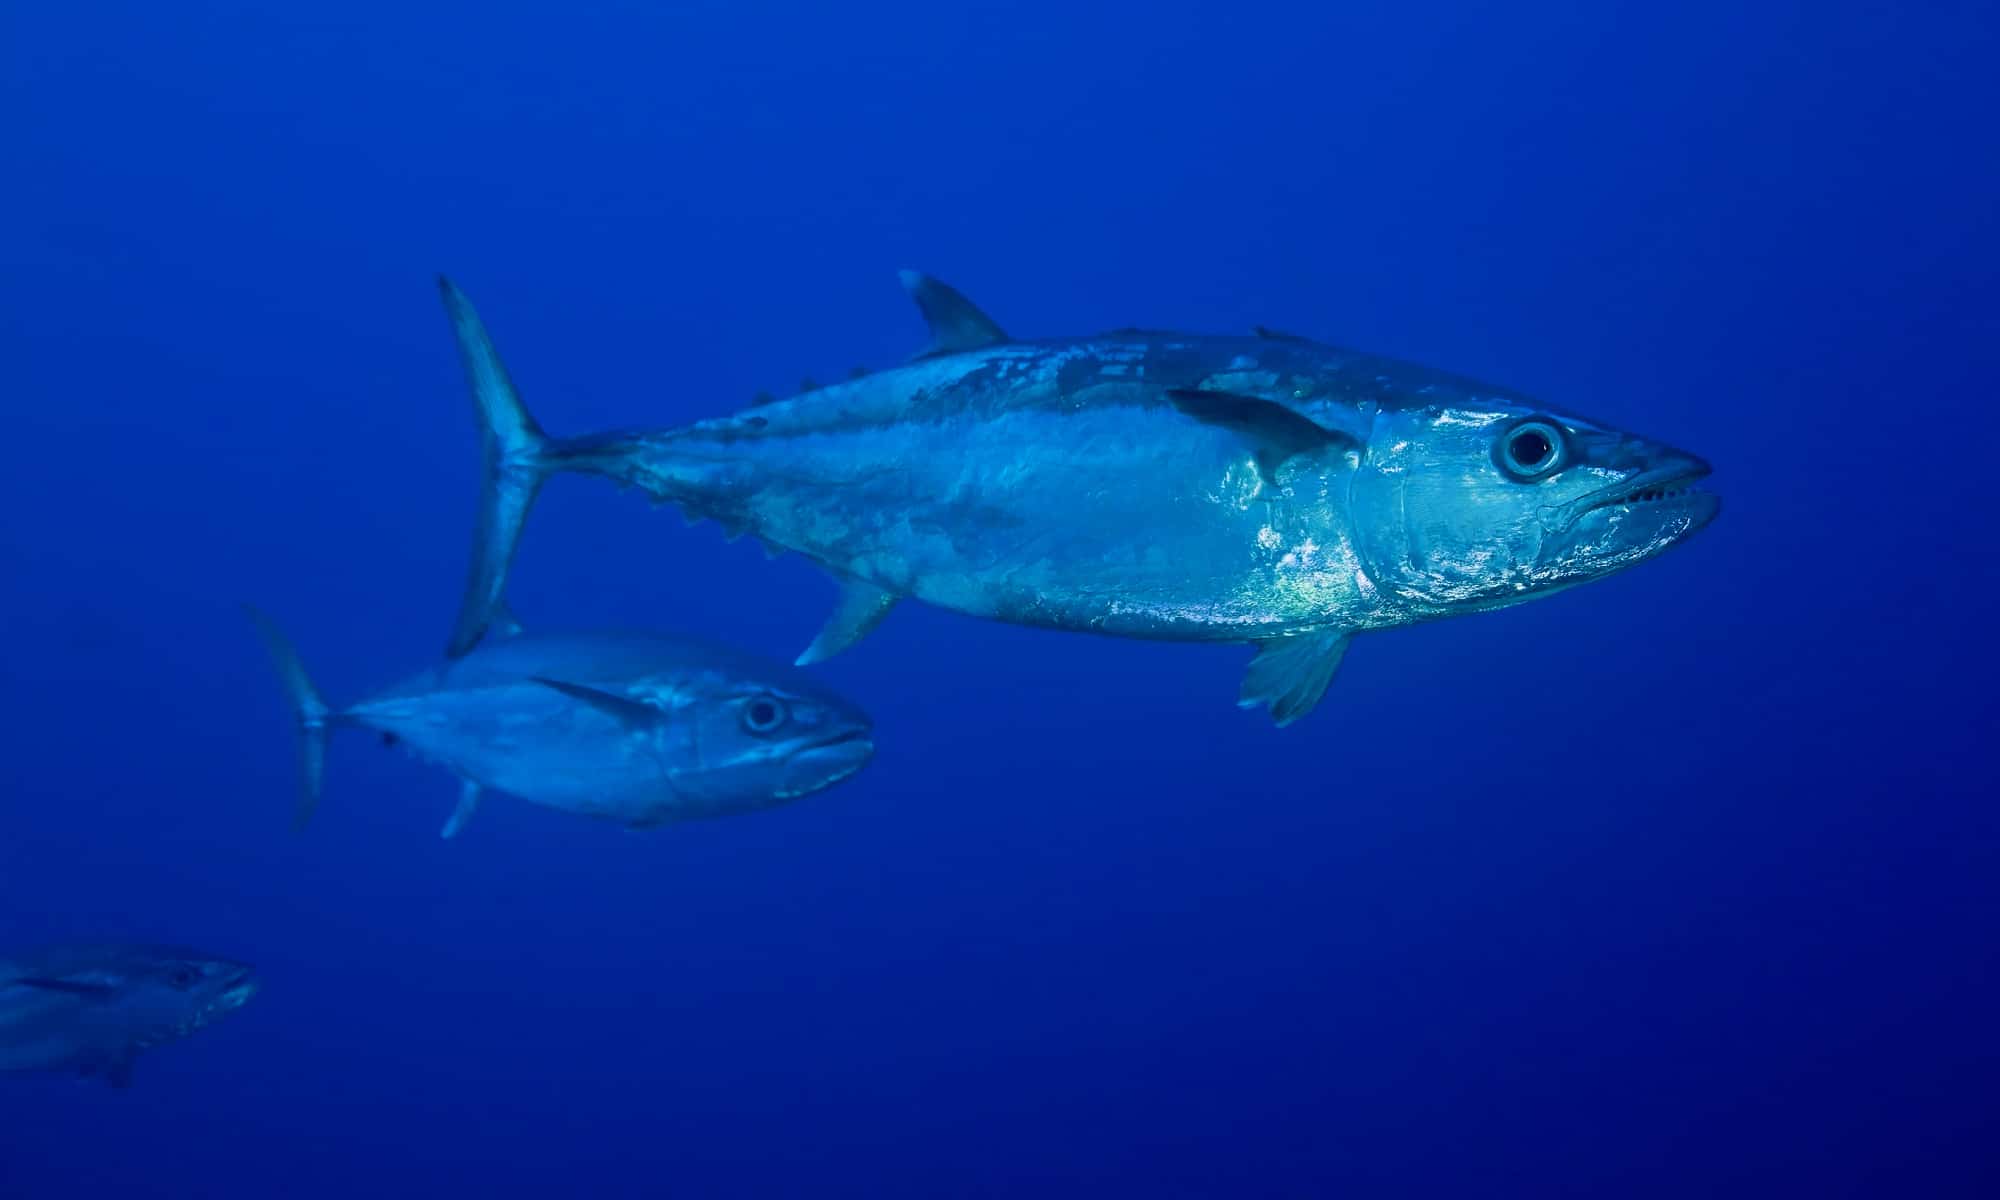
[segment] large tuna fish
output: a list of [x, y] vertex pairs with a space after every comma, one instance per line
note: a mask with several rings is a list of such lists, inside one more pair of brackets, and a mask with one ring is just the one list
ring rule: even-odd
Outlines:
[[1241, 338], [1127, 330], [1091, 337], [1017, 342], [947, 285], [907, 271], [902, 279], [933, 330], [933, 345], [908, 364], [682, 428], [554, 439], [529, 417], [471, 303], [448, 281], [440, 281], [483, 426], [488, 478], [477, 546], [452, 650], [474, 643], [498, 600], [527, 511], [544, 479], [561, 470], [598, 474], [817, 561], [842, 583], [838, 609], [799, 662], [822, 660], [861, 639], [901, 597], [1011, 623], [1141, 638], [1255, 644], [1240, 700], [1288, 724], [1318, 702], [1354, 634], [1521, 603], [1640, 563], [1684, 541], [1717, 515], [1718, 498], [1692, 486], [1710, 471], [1701, 458], [1472, 380], [1268, 331]]
[[52, 947], [0, 961], [0, 1072], [64, 1072], [102, 1079], [119, 1088], [128, 1087], [136, 1058], [147, 1050], [184, 1037], [242, 1006], [258, 988], [252, 967], [177, 948], [141, 945], [89, 945]]
[[346, 707], [332, 710], [320, 699], [294, 649], [270, 619], [250, 609], [284, 682], [300, 730], [299, 826], [311, 817], [320, 796], [326, 731], [339, 725], [369, 729], [448, 769], [461, 780], [460, 798], [441, 835], [453, 838], [473, 815], [484, 788], [553, 808], [612, 820], [634, 828], [766, 808], [824, 789], [860, 770], [873, 755], [870, 720], [862, 710], [797, 670], [696, 638], [642, 633], [523, 633], [506, 614], [477, 649]]

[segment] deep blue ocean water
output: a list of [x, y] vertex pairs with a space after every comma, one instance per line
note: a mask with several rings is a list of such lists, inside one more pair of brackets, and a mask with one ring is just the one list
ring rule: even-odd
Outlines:
[[[2000, 1195], [2000, 832], [1992, 770], [1996, 308], [1995, 16], [1986, 4], [1641, 4], [283, 5], [10, 4], [0, 11], [0, 804], [0, 948], [91, 937], [181, 941], [259, 963], [265, 990], [242, 1014], [142, 1060], [129, 1092], [69, 1079], [0, 1078], [0, 1197]], [[237, 604], [276, 612], [333, 700], [348, 700], [437, 658], [462, 586], [478, 477], [473, 420], [431, 276], [449, 270], [478, 302], [534, 411], [555, 431], [680, 423], [908, 355], [926, 339], [893, 271], [932, 270], [1023, 336], [1138, 325], [1222, 332], [1264, 323], [1468, 373], [1699, 451], [1715, 463], [1724, 516], [1686, 547], [1620, 576], [1512, 610], [1360, 639], [1319, 711], [1286, 731], [1231, 704], [1248, 651], [1029, 632], [908, 605], [823, 674], [875, 712], [880, 756], [849, 784], [767, 814], [636, 834], [495, 797], [457, 842], [437, 838], [456, 790], [447, 776], [359, 736], [336, 737], [320, 818], [291, 833], [292, 749], [280, 694]], [[512, 596], [530, 624], [687, 629], [788, 659], [818, 628], [834, 592], [823, 576], [589, 480], [561, 479], [531, 521]]]

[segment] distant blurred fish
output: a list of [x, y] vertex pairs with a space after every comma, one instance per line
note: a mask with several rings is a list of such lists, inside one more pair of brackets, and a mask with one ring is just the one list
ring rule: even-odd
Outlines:
[[53, 947], [20, 957], [0, 960], [0, 1072], [70, 1072], [100, 1078], [117, 1087], [129, 1086], [135, 1058], [146, 1050], [186, 1036], [242, 1006], [258, 989], [252, 967], [175, 948], [135, 945]]
[[524, 634], [509, 617], [475, 650], [339, 711], [322, 703], [294, 649], [270, 619], [254, 608], [249, 610], [277, 666], [299, 722], [301, 753], [298, 827], [308, 821], [320, 797], [326, 732], [342, 724], [372, 729], [460, 776], [461, 796], [441, 835], [453, 838], [472, 816], [483, 788], [553, 808], [613, 820], [635, 828], [766, 808], [824, 789], [861, 770], [873, 754], [870, 718], [860, 709], [797, 670], [714, 644], [680, 636], [618, 633]]

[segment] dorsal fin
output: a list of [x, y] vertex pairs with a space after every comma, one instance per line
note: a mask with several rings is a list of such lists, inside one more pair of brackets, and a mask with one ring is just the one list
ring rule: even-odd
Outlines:
[[905, 270], [898, 273], [900, 281], [918, 307], [932, 334], [931, 345], [914, 357], [919, 358], [962, 352], [1002, 343], [1011, 340], [999, 326], [955, 289], [943, 282], [917, 271]]
[[1261, 474], [1269, 481], [1281, 463], [1297, 454], [1334, 444], [1354, 445], [1354, 439], [1344, 431], [1327, 428], [1295, 410], [1271, 400], [1228, 392], [1197, 389], [1169, 389], [1168, 396], [1178, 410], [1200, 421], [1236, 432], [1252, 445]]

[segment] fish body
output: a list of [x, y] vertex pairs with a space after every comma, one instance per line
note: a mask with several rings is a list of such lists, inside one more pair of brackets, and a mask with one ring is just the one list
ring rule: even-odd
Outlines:
[[129, 1086], [134, 1062], [144, 1051], [187, 1036], [247, 1003], [258, 987], [253, 967], [179, 948], [141, 945], [93, 945], [49, 948], [0, 960], [0, 1072], [61, 1072], [101, 1078], [117, 1087]]
[[1130, 330], [1083, 338], [1019, 342], [937, 280], [905, 276], [936, 337], [931, 350], [905, 365], [677, 429], [550, 439], [527, 417], [478, 318], [452, 286], [444, 290], [487, 434], [489, 497], [457, 641], [477, 636], [536, 488], [551, 472], [595, 473], [817, 561], [844, 583], [841, 608], [801, 661], [815, 661], [854, 643], [901, 597], [1008, 623], [1160, 640], [1250, 642], [1260, 649], [1241, 697], [1288, 722], [1312, 708], [1353, 635], [1518, 603], [1617, 571], [1681, 543], [1716, 515], [1718, 499], [1693, 485], [1710, 470], [1697, 456], [1457, 375], [1281, 334], [1233, 337]]
[[1347, 498], [1350, 469], [1336, 448], [1300, 454], [1267, 480], [1237, 431], [1190, 419], [1165, 399], [1170, 387], [1192, 387], [1240, 354], [1233, 344], [1133, 335], [1077, 342], [1009, 343], [924, 361], [688, 428], [634, 436], [611, 452], [578, 455], [591, 469], [810, 557], [840, 576], [969, 615], [1031, 626], [1183, 641], [1250, 641], [1338, 623], [1358, 629], [1397, 623], [1393, 600], [1366, 586]]
[[327, 708], [307, 680], [297, 655], [269, 619], [253, 613], [285, 681], [303, 734], [301, 822], [317, 804], [325, 732], [344, 725], [371, 730], [451, 772], [461, 780], [461, 798], [444, 834], [456, 836], [487, 789], [540, 805], [640, 828], [769, 807], [823, 789], [857, 772], [873, 754], [871, 724], [865, 712], [799, 670], [700, 639], [655, 633], [507, 633], [339, 710]]

